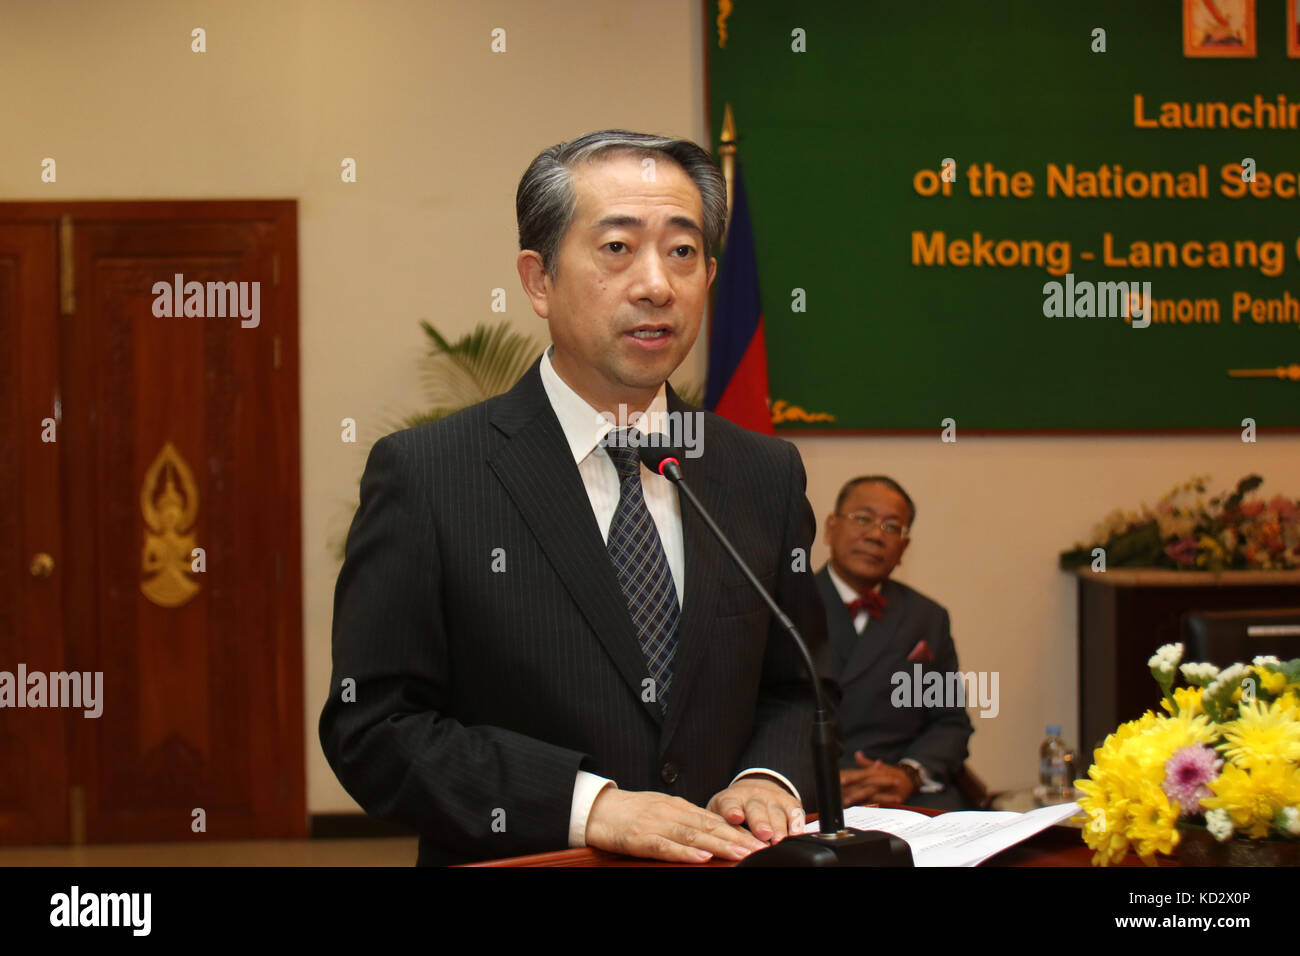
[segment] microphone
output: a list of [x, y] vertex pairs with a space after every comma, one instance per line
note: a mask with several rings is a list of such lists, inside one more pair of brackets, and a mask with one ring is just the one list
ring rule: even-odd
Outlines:
[[843, 798], [838, 769], [840, 750], [838, 730], [828, 711], [810, 650], [794, 624], [767, 591], [684, 480], [678, 448], [642, 444], [638, 449], [641, 461], [650, 469], [673, 483], [689, 502], [790, 636], [802, 656], [813, 687], [815, 702], [812, 742], [820, 832], [788, 837], [778, 844], [755, 852], [737, 865], [744, 867], [767, 866], [913, 866], [910, 848], [901, 839], [879, 831], [863, 831], [844, 827]]

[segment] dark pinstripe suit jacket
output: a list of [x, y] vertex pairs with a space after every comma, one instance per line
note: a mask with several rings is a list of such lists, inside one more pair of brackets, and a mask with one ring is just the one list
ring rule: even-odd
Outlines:
[[[368, 813], [411, 826], [421, 834], [419, 863], [442, 864], [566, 848], [574, 781], [580, 768], [614, 779], [622, 789], [664, 791], [702, 805], [743, 769], [760, 765], [788, 775], [811, 805], [814, 798], [810, 757], [811, 687], [796, 651], [687, 502], [682, 503], [686, 583], [668, 712], [641, 699], [647, 668], [585, 489], [535, 365], [510, 392], [435, 423], [389, 435], [375, 444], [369, 458], [335, 593], [332, 688], [318, 727], [324, 752], [339, 780]], [[790, 443], [752, 433], [707, 413], [700, 458], [683, 461], [686, 479], [810, 642], [834, 699], [823, 614], [806, 558], [815, 529], [800, 456]], [[346, 702], [339, 691], [346, 678], [355, 680], [355, 702]], [[669, 411], [690, 410], [668, 389]]]
[[837, 678], [844, 695], [838, 714], [842, 743], [841, 768], [855, 768], [854, 752], [861, 749], [866, 757], [896, 764], [905, 757], [918, 761], [937, 782], [949, 784], [968, 756], [968, 741], [974, 729], [964, 707], [893, 707], [890, 697], [898, 687], [892, 676], [900, 672], [914, 678], [916, 665], [907, 658], [920, 641], [925, 640], [934, 659], [922, 665], [922, 675], [934, 670], [944, 674], [960, 670], [951, 631], [947, 609], [904, 583], [886, 579], [880, 592], [887, 604], [881, 618], [871, 620], [862, 635], [858, 635], [844, 603], [824, 567], [814, 576], [824, 605]]

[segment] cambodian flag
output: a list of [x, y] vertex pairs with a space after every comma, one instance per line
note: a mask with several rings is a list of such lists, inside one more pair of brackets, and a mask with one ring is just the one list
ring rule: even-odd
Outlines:
[[740, 167], [737, 162], [733, 193], [733, 206], [725, 251], [720, 266], [717, 295], [710, 334], [705, 404], [707, 408], [746, 428], [774, 435], [769, 406], [767, 359], [752, 224]]

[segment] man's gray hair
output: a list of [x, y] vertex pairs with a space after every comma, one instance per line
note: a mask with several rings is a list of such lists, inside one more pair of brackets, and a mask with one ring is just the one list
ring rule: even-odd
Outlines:
[[554, 278], [558, 264], [559, 248], [573, 220], [576, 209], [576, 194], [572, 181], [572, 170], [581, 164], [613, 153], [629, 153], [643, 157], [666, 157], [677, 163], [697, 186], [702, 202], [704, 258], [716, 255], [725, 230], [727, 212], [725, 181], [709, 153], [692, 141], [624, 130], [600, 130], [546, 149], [533, 160], [521, 178], [516, 195], [516, 209], [520, 249], [539, 252], [547, 274]]

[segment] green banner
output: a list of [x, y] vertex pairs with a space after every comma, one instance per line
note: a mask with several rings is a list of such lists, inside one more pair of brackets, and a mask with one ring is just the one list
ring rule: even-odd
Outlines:
[[755, 229], [773, 404], [782, 430], [932, 431], [947, 424], [974, 431], [1241, 429], [1248, 418], [1261, 430], [1300, 427], [1300, 45], [1294, 2], [1136, 0], [797, 4], [763, 0], [711, 1], [707, 37], [713, 148], [718, 150], [726, 106], [733, 110]]

